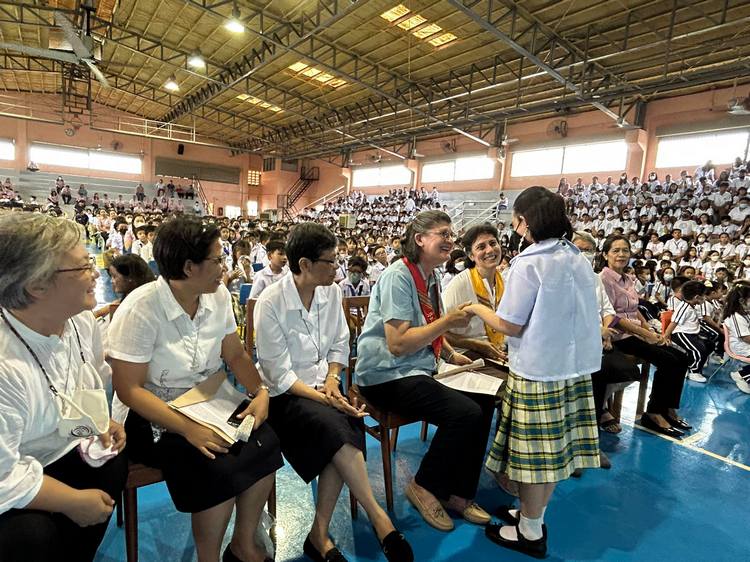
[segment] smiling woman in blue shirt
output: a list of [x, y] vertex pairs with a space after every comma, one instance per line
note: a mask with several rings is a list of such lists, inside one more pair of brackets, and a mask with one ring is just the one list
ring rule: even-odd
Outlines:
[[512, 228], [528, 246], [511, 262], [502, 299], [495, 313], [484, 305], [474, 304], [467, 308], [492, 328], [507, 335], [511, 371], [501, 406], [497, 433], [485, 466], [502, 482], [510, 482], [520, 495], [521, 509], [505, 509], [501, 515], [507, 526], [487, 525], [485, 535], [499, 545], [539, 557], [546, 555], [547, 534], [543, 524], [544, 513], [557, 482], [570, 478], [575, 468], [599, 468], [598, 436], [590, 374], [600, 369], [602, 351], [595, 275], [587, 260], [571, 242], [573, 228], [565, 214], [565, 204], [562, 197], [542, 187], [531, 187], [519, 195], [513, 205]]

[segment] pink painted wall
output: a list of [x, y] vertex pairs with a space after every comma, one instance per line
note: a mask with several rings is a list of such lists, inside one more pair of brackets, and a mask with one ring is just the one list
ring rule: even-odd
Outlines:
[[[245, 154], [232, 156], [228, 149], [185, 143], [184, 155], [177, 155], [178, 142], [166, 140], [146, 138], [123, 134], [94, 130], [85, 125], [81, 126], [73, 137], [67, 136], [63, 125], [0, 116], [0, 137], [16, 139], [15, 161], [0, 161], [0, 167], [21, 170], [25, 169], [29, 161], [28, 148], [34, 141], [93, 149], [100, 145], [104, 151], [112, 151], [111, 143], [116, 140], [122, 145], [118, 152], [122, 154], [135, 155], [144, 152], [141, 174], [129, 174], [59, 166], [39, 165], [41, 171], [90, 177], [144, 182], [144, 185], [153, 185], [158, 178], [154, 174], [155, 158], [162, 157], [203, 162], [240, 168], [240, 185], [214, 182], [202, 182], [208, 200], [216, 208], [228, 205], [240, 206], [245, 210], [247, 200], [257, 200], [260, 194], [259, 187], [249, 188], [246, 184], [248, 169], [261, 170], [261, 156]], [[59, 103], [59, 98], [52, 96], [26, 96], [29, 103]], [[102, 106], [96, 106], [97, 113], [116, 117], [119, 113]]]

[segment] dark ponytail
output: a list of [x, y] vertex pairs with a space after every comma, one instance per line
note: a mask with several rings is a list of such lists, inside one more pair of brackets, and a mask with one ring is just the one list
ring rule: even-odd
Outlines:
[[733, 314], [738, 313], [744, 316], [748, 316], [748, 313], [742, 303], [743, 300], [746, 301], [750, 300], [750, 281], [742, 280], [735, 283], [732, 289], [727, 296], [725, 307], [723, 313], [722, 319], [725, 320], [733, 315]]

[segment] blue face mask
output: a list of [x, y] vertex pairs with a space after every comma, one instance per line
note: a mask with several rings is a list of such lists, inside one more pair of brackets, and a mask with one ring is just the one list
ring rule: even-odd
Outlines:
[[359, 284], [362, 279], [362, 273], [354, 272], [353, 272], [349, 274], [349, 276], [350, 282], [355, 286]]

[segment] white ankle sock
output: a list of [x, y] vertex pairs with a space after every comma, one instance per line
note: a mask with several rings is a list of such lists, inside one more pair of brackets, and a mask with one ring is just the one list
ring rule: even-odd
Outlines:
[[[520, 509], [513, 509], [509, 510], [509, 514], [513, 517], [517, 519], [519, 518], [521, 510]], [[541, 517], [540, 515], [543, 524], [543, 519], [546, 512], [546, 506], [542, 508]]]
[[543, 523], [543, 517], [541, 517], [534, 519], [527, 518], [521, 514], [518, 528], [521, 534], [528, 540], [537, 540], [543, 537], [542, 525]]

